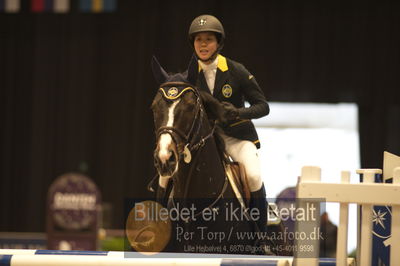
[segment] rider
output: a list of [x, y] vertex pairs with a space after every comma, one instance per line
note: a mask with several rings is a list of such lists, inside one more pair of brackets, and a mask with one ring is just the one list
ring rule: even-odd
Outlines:
[[[260, 230], [264, 231], [267, 219], [265, 190], [260, 173], [260, 164], [257, 150], [260, 145], [256, 131], [251, 119], [259, 118], [268, 115], [269, 111], [269, 106], [263, 92], [256, 81], [253, 75], [241, 64], [221, 55], [220, 52], [223, 47], [225, 39], [225, 34], [224, 29], [220, 21], [215, 17], [211, 15], [202, 15], [195, 18], [192, 22], [189, 29], [189, 41], [198, 59], [199, 65], [199, 74], [197, 84], [198, 88], [208, 92], [221, 102], [221, 104], [225, 110], [226, 118], [228, 125], [223, 126], [224, 132], [223, 137], [227, 154], [235, 161], [239, 162], [244, 166], [248, 181], [251, 193], [250, 208], [258, 208], [260, 212], [260, 218], [257, 223]], [[250, 107], [245, 107], [244, 102], [249, 102]]]

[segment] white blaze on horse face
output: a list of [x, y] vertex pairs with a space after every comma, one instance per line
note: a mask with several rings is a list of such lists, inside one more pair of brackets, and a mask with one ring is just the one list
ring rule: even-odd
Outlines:
[[[165, 133], [160, 136], [159, 145], [159, 153], [158, 155], [161, 162], [164, 163], [169, 159], [172, 154], [171, 150], [169, 148], [171, 144], [172, 146], [172, 138], [170, 134], [166, 133]], [[169, 107], [168, 114], [168, 121], [166, 126], [168, 127], [172, 127], [174, 122], [174, 110], [176, 106], [180, 101], [180, 99], [176, 101]]]

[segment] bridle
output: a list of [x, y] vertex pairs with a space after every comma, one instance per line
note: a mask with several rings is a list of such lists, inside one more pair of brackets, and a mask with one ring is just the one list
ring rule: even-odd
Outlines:
[[[189, 186], [193, 172], [196, 166], [197, 158], [200, 156], [195, 156], [192, 161], [191, 156], [192, 152], [199, 151], [214, 134], [216, 126], [216, 123], [214, 123], [209, 133], [204, 136], [200, 136], [200, 130], [202, 126], [204, 115], [203, 107], [199, 93], [192, 85], [184, 82], [167, 82], [160, 85], [159, 91], [165, 99], [172, 101], [176, 100], [188, 91], [192, 91], [196, 97], [195, 114], [193, 121], [188, 132], [186, 133], [172, 126], [165, 126], [161, 127], [156, 131], [157, 141], [158, 142], [161, 135], [166, 133], [170, 134], [177, 146], [178, 160], [183, 159], [188, 164], [192, 162], [189, 169], [189, 174], [185, 185], [183, 197], [186, 199], [188, 194]], [[224, 184], [219, 195], [207, 208], [212, 209], [221, 198], [227, 188], [228, 182], [226, 175]], [[180, 91], [175, 87], [185, 87]], [[193, 216], [195, 217], [199, 215], [203, 212], [201, 211]], [[172, 179], [178, 178], [174, 175]], [[172, 204], [174, 204], [174, 200], [172, 198]]]
[[[176, 144], [178, 148], [178, 155], [179, 159], [184, 158], [189, 158], [186, 156], [191, 156], [192, 152], [197, 150], [202, 147], [209, 138], [213, 136], [215, 129], [215, 123], [209, 134], [203, 137], [200, 136], [200, 130], [202, 126], [203, 120], [204, 112], [201, 101], [201, 98], [197, 90], [193, 88], [190, 84], [183, 82], [167, 82], [160, 85], [159, 91], [165, 99], [172, 101], [179, 99], [183, 94], [189, 91], [192, 91], [196, 97], [195, 116], [190, 127], [189, 131], [186, 133], [177, 128], [170, 126], [165, 126], [161, 127], [156, 131], [157, 143], [161, 135], [166, 133], [170, 134], [172, 138]], [[179, 92], [176, 87], [186, 87]], [[165, 88], [169, 88], [167, 92]], [[190, 162], [184, 161], [188, 163]]]

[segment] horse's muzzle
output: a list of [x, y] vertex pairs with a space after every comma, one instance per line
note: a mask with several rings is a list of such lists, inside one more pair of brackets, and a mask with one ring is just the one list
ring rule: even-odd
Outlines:
[[154, 155], [154, 159], [155, 163], [154, 164], [160, 176], [172, 176], [176, 170], [177, 165], [178, 161], [178, 157], [177, 152], [173, 150], [169, 150], [169, 155], [160, 159], [159, 149], [156, 149]]

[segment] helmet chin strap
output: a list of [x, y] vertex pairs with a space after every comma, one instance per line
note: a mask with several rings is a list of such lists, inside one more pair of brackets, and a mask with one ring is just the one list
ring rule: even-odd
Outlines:
[[208, 58], [204, 60], [202, 59], [196, 54], [197, 58], [201, 61], [206, 64], [209, 63], [213, 62], [219, 53], [222, 47], [223, 46], [218, 45], [218, 47], [216, 51]]
[[219, 51], [214, 52], [209, 58], [208, 58], [204, 60], [199, 57], [198, 57], [200, 61], [201, 61], [206, 64], [209, 63], [213, 62], [217, 56]]

